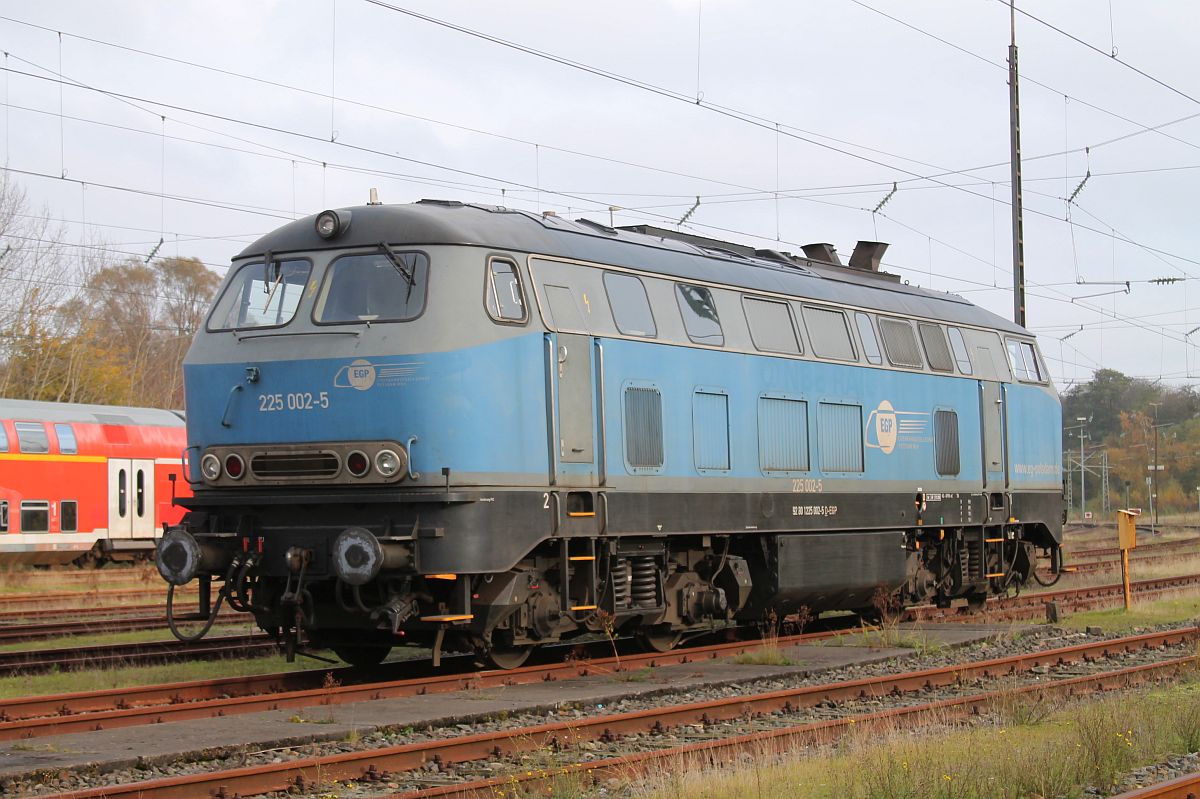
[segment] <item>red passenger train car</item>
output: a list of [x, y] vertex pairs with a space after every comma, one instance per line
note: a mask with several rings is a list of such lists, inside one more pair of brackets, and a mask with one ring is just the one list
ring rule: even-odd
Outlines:
[[151, 554], [164, 523], [175, 524], [184, 510], [173, 506], [173, 496], [189, 493], [182, 462], [187, 441], [182, 413], [155, 409], [0, 399], [0, 563], [55, 564], [103, 559], [122, 560]]

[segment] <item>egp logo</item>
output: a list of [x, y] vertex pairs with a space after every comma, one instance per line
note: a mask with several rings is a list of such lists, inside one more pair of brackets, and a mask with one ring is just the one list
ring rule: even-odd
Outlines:
[[372, 387], [376, 380], [376, 371], [375, 366], [365, 359], [357, 359], [349, 365], [341, 367], [335, 377], [334, 382], [335, 387], [351, 387], [364, 392]]
[[889, 454], [894, 450], [897, 439], [897, 415], [889, 401], [883, 400], [872, 413], [867, 422], [868, 432], [873, 419], [876, 441], [875, 445], [869, 442], [870, 437], [868, 434], [868, 445], [879, 449], [885, 454]]
[[931, 441], [927, 434], [930, 414], [927, 412], [896, 410], [889, 401], [883, 400], [869, 416], [865, 424], [866, 447], [878, 449], [885, 454], [890, 454], [897, 448], [912, 448]]

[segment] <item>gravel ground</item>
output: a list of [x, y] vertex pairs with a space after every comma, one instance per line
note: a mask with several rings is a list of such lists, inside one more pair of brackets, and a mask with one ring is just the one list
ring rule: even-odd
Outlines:
[[[502, 719], [417, 730], [409, 729], [375, 731], [354, 740], [315, 743], [269, 751], [241, 752], [232, 755], [99, 773], [61, 773], [44, 775], [40, 782], [0, 783], [0, 796], [35, 796], [55, 792], [285, 761], [299, 757], [320, 756], [433, 739], [440, 739], [595, 716], [636, 711], [671, 704], [691, 703], [749, 694], [955, 664], [1077, 644], [1095, 636], [1043, 626], [1018, 637], [1008, 637], [953, 649], [935, 649], [923, 652], [918, 657], [827, 671], [810, 676], [753, 680], [731, 686], [692, 687], [650, 698], [620, 700], [612, 704], [577, 707], [565, 705], [547, 715], [515, 714]], [[832, 717], [877, 711], [885, 706], [908, 705], [981, 690], [978, 684], [897, 698], [863, 700], [830, 708], [812, 708], [796, 713], [718, 723], [700, 729], [672, 730], [664, 734], [632, 737], [610, 744], [588, 741], [552, 760], [556, 762], [582, 762], [640, 749], [659, 749], [707, 738], [722, 737]], [[549, 766], [545, 752], [444, 767], [430, 763], [425, 772], [396, 775], [386, 782], [337, 785], [339, 799], [359, 799], [384, 793]], [[1050, 673], [1059, 678], [1178, 656], [1178, 650], [1134, 654], [1095, 664], [1076, 664], [1060, 669], [1035, 668], [1028, 676], [988, 682], [991, 689], [1007, 682], [1029, 682]], [[326, 788], [309, 795], [329, 795]]]
[[1085, 795], [1099, 797], [1116, 796], [1124, 792], [1189, 775], [1200, 770], [1200, 751], [1185, 755], [1173, 756], [1162, 762], [1136, 769], [1124, 778], [1115, 786], [1104, 788], [1089, 787], [1085, 791]]

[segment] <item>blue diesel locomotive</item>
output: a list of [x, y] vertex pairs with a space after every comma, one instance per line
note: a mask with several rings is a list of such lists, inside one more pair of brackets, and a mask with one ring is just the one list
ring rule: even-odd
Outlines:
[[808, 245], [803, 257], [647, 227], [621, 228], [457, 201], [330, 210], [270, 232], [238, 255], [185, 362], [190, 496], [178, 500], [189, 512], [158, 546], [158, 569], [173, 588], [199, 578], [204, 614], [226, 601], [283, 641], [329, 648], [353, 664], [377, 663], [396, 644], [469, 647], [502, 668], [521, 664], [535, 645], [589, 632], [618, 630], [664, 650], [692, 631], [798, 611], [863, 610], [887, 601], [973, 604], [1028, 580], [1040, 553], [1059, 571], [1063, 513], [1059, 401], [1031, 333], [958, 297], [912, 287], [879, 268], [884, 244], [861, 241], [846, 265], [829, 245]]

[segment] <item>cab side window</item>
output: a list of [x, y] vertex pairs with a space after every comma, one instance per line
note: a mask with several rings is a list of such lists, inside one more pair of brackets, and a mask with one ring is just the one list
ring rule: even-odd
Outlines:
[[0, 423], [0, 453], [7, 452], [9, 451], [8, 435], [2, 423]]
[[489, 315], [498, 322], [513, 323], [524, 323], [527, 318], [526, 309], [518, 270], [515, 263], [506, 259], [493, 258], [488, 260], [486, 279], [486, 305]]

